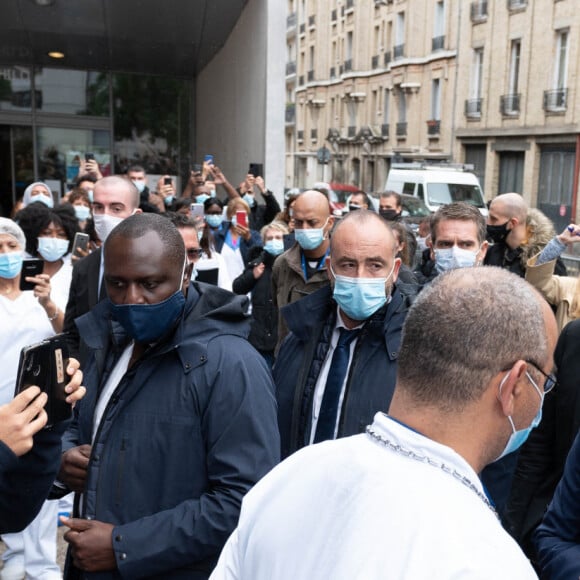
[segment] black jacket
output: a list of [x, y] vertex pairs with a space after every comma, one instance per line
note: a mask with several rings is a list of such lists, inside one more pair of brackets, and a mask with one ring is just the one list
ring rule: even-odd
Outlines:
[[[332, 288], [328, 285], [281, 309], [291, 331], [282, 344], [273, 371], [278, 403], [278, 420], [280, 431], [283, 458], [308, 444], [311, 430], [311, 415], [315, 384], [328, 351], [330, 339], [335, 323], [337, 306], [332, 297]], [[338, 438], [360, 433], [371, 423], [376, 412], [388, 410], [395, 386], [398, 353], [400, 345], [402, 326], [413, 298], [403, 295], [395, 287], [390, 303], [379, 310], [367, 320], [358, 339], [349, 372], [339, 424]]]
[[[244, 272], [233, 281], [233, 292], [237, 294], [245, 294], [252, 292], [251, 298], [252, 306], [252, 318], [251, 329], [248, 340], [255, 348], [262, 352], [273, 352], [277, 343], [278, 330], [278, 310], [274, 305], [272, 297], [272, 287], [271, 283], [272, 273], [272, 266], [276, 257], [264, 251], [259, 247], [252, 247], [249, 252], [249, 263]], [[264, 262], [265, 268], [262, 276], [256, 279], [253, 274], [254, 266]]]

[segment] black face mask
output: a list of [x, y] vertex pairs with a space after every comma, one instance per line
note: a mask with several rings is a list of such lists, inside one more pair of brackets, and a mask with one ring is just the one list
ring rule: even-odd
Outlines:
[[350, 205], [349, 206], [349, 212], [356, 211], [356, 210], [360, 210], [362, 208], [358, 205], [354, 205], [352, 204]]
[[397, 220], [400, 214], [398, 213], [396, 209], [381, 209], [380, 208], [379, 213], [385, 220], [389, 221], [393, 221]]
[[500, 225], [486, 225], [487, 237], [488, 241], [498, 244], [505, 242], [506, 239], [510, 232], [507, 227], [507, 222]]

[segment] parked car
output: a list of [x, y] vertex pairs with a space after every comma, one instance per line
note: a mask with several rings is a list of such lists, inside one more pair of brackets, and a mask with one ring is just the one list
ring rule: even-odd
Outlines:
[[359, 187], [353, 185], [335, 182], [316, 182], [311, 189], [324, 190], [328, 192], [329, 200], [332, 211], [335, 216], [339, 217], [348, 210], [347, 205], [347, 200], [349, 196], [361, 190]]

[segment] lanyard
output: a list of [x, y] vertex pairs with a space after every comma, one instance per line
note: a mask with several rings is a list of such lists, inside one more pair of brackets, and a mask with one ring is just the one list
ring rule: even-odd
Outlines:
[[[308, 273], [306, 259], [302, 250], [301, 252], [301, 260], [302, 268], [305, 280], [308, 280]], [[324, 266], [325, 261], [330, 251], [330, 246], [326, 251], [324, 255], [320, 258], [316, 267], [316, 270], [322, 270]]]

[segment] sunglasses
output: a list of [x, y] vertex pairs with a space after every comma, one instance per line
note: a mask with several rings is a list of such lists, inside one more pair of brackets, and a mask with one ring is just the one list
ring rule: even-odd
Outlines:
[[199, 259], [204, 251], [200, 248], [191, 248], [186, 250], [187, 254], [188, 257], [194, 259]]

